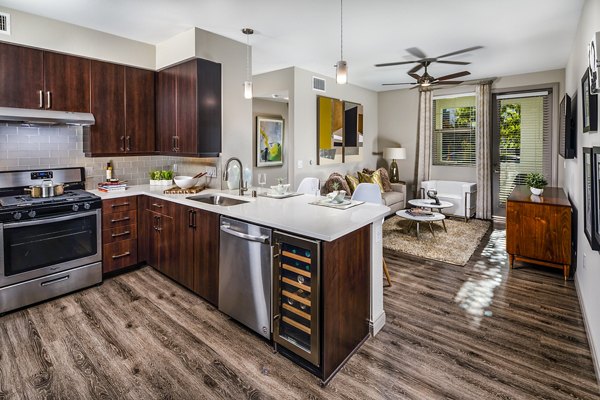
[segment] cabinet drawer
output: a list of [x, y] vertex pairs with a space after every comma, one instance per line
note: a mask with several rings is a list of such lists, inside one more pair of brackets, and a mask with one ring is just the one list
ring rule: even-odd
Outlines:
[[131, 211], [106, 214], [103, 215], [103, 229], [110, 229], [118, 227], [124, 227], [130, 225], [137, 225], [137, 214], [136, 210], [131, 210]]
[[102, 204], [102, 208], [103, 214], [107, 214], [117, 212], [123, 212], [137, 209], [137, 203], [136, 196], [129, 196], [120, 198], [103, 200]]
[[103, 245], [103, 272], [106, 273], [137, 264], [138, 260], [137, 253], [137, 240], [132, 239], [130, 240], [121, 241]]
[[177, 204], [166, 200], [159, 199], [152, 197], [147, 198], [146, 206], [148, 210], [172, 217], [174, 216]]
[[106, 244], [124, 240], [137, 239], [137, 225], [135, 224], [126, 226], [113, 228], [111, 229], [103, 229], [103, 244]]

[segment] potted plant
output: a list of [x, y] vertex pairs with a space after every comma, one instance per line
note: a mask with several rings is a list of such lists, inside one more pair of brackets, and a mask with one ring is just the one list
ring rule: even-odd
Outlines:
[[150, 185], [171, 185], [174, 174], [174, 172], [169, 170], [154, 170], [149, 173], [150, 177]]
[[548, 184], [548, 183], [542, 174], [538, 173], [529, 173], [525, 179], [525, 183], [530, 189], [531, 193], [538, 196], [542, 195], [544, 189]]

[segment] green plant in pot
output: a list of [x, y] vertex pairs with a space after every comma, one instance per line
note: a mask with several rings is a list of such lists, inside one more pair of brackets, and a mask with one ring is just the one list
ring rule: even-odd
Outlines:
[[531, 193], [538, 196], [543, 194], [544, 189], [548, 184], [548, 183], [542, 174], [538, 173], [528, 173], [525, 179], [525, 183], [530, 189]]

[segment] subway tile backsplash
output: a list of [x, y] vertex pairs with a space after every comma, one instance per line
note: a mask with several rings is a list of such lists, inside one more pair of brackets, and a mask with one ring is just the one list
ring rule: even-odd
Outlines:
[[[62, 167], [86, 167], [86, 189], [94, 189], [105, 177], [105, 170], [107, 163], [111, 160], [114, 170], [114, 176], [120, 179], [128, 181], [129, 185], [147, 184], [149, 179], [149, 171], [156, 169], [170, 169], [177, 163], [178, 174], [185, 175], [193, 175], [204, 170], [208, 166], [219, 166], [218, 159], [212, 158], [208, 159], [162, 156], [94, 157], [85, 157], [83, 151], [83, 127], [30, 127], [0, 124], [0, 170], [40, 169]], [[218, 179], [211, 182], [210, 187], [219, 187]]]

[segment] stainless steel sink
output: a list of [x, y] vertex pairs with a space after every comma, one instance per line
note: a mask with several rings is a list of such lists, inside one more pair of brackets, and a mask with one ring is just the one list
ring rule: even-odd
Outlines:
[[200, 195], [187, 197], [187, 199], [204, 203], [209, 204], [223, 206], [232, 206], [241, 204], [250, 202], [249, 201], [228, 197], [223, 196], [218, 194], [206, 194]]

